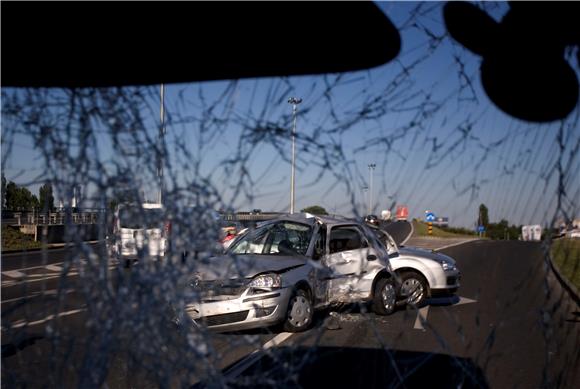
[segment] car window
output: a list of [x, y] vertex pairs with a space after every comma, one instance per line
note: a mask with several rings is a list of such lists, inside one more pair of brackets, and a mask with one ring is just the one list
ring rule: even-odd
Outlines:
[[314, 260], [319, 260], [326, 252], [326, 229], [325, 227], [321, 227], [317, 236], [314, 248], [313, 257]]
[[330, 254], [340, 252], [360, 249], [368, 246], [366, 239], [362, 235], [359, 229], [353, 226], [347, 226], [345, 227], [336, 227], [331, 230], [329, 245], [329, 250]]
[[297, 223], [285, 222], [264, 225], [246, 234], [237, 241], [229, 252], [233, 254], [269, 254], [292, 255], [305, 255], [308, 249], [312, 234], [312, 227]]

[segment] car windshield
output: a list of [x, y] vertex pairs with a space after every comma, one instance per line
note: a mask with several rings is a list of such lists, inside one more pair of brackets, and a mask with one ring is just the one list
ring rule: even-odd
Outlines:
[[291, 255], [306, 255], [312, 235], [312, 227], [298, 223], [286, 222], [278, 222], [267, 224], [248, 233], [242, 237], [234, 245], [229, 252], [233, 254], [268, 254]]
[[121, 228], [134, 229], [145, 229], [162, 228], [163, 224], [163, 210], [158, 208], [149, 209], [145, 209], [138, 207], [125, 207], [120, 209], [119, 214], [120, 224]]

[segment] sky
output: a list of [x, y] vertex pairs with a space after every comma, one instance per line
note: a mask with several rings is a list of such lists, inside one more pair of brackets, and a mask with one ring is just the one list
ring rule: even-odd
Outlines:
[[[290, 167], [292, 108], [287, 102], [289, 96], [301, 97], [297, 118], [296, 210], [312, 205], [321, 205], [330, 212], [347, 216], [367, 214], [371, 164], [375, 164], [371, 210], [375, 214], [402, 204], [409, 206], [410, 217], [423, 218], [427, 209], [450, 219], [450, 225], [473, 228], [481, 202], [489, 208], [490, 220], [496, 222], [503, 218], [515, 224], [548, 224], [558, 217], [558, 201], [567, 214], [579, 217], [580, 183], [580, 160], [577, 148], [580, 131], [573, 123], [579, 108], [564, 122], [539, 125], [511, 118], [492, 104], [483, 91], [478, 77], [479, 59], [446, 37], [439, 3], [423, 3], [422, 15], [410, 21], [410, 13], [418, 3], [377, 3], [398, 28], [402, 38], [402, 50], [396, 60], [373, 69], [337, 75], [250, 79], [173, 85], [167, 85], [165, 94], [168, 167], [166, 174], [170, 187], [202, 182], [215, 189], [222, 203], [236, 210], [288, 211], [290, 199]], [[27, 186], [35, 193], [50, 172], [40, 146], [24, 133], [6, 137], [6, 123], [3, 119], [2, 170], [8, 179]], [[86, 154], [113, 171], [120, 158], [109, 131], [115, 120], [105, 118], [94, 124], [96, 143]], [[147, 135], [155, 141], [159, 122], [159, 87], [152, 87], [141, 108]], [[138, 164], [154, 161], [150, 154], [139, 162], [123, 162], [140, 180], [147, 199], [154, 200], [157, 190], [155, 179]], [[498, 21], [507, 9], [505, 4], [487, 3], [492, 15]], [[83, 189], [87, 204], [100, 192], [89, 180]], [[559, 165], [567, 198], [558, 198]], [[120, 141], [139, 149], [128, 136]], [[3, 90], [9, 94], [22, 94], [17, 90]], [[464, 75], [472, 78], [474, 83], [466, 83]], [[558, 135], [563, 138], [562, 147], [558, 143]]]

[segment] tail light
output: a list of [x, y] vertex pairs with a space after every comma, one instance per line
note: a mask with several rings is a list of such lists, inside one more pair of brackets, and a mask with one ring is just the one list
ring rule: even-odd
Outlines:
[[164, 226], [164, 233], [165, 237], [168, 237], [171, 231], [171, 222], [167, 221]]

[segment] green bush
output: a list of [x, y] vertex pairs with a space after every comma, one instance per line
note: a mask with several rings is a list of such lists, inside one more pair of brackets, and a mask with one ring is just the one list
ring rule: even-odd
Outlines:
[[565, 277], [580, 291], [580, 240], [576, 239], [563, 239], [556, 240], [552, 242], [551, 252], [552, 258], [558, 268], [564, 277]]
[[41, 248], [41, 243], [34, 241], [32, 236], [21, 233], [19, 229], [14, 227], [8, 226], [2, 226], [1, 231], [1, 246], [2, 251], [9, 250], [21, 250], [37, 248]]

